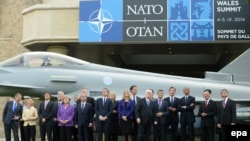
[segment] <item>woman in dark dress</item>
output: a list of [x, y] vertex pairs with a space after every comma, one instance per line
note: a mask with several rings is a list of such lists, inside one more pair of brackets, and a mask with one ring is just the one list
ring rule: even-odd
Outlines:
[[119, 126], [118, 113], [117, 109], [118, 111], [118, 102], [114, 99], [116, 99], [116, 94], [114, 92], [110, 92], [109, 95], [109, 97], [112, 101], [112, 112], [110, 118], [111, 120], [110, 125], [109, 129], [110, 127], [109, 137], [110, 141], [118, 141], [119, 128], [118, 128]]
[[123, 141], [126, 141], [126, 138], [129, 141], [131, 141], [131, 135], [132, 125], [132, 121], [134, 117], [133, 116], [134, 108], [135, 104], [134, 103], [130, 98], [130, 94], [129, 90], [125, 90], [123, 93], [123, 97], [121, 101], [119, 103], [118, 110], [120, 126], [120, 130], [122, 135]]

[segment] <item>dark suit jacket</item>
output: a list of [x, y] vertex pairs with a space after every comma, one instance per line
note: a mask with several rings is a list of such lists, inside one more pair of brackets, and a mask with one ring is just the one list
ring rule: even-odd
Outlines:
[[[217, 111], [216, 106], [216, 102], [210, 99], [206, 108], [205, 103], [205, 101], [200, 103], [200, 105], [198, 115], [199, 116], [201, 117], [200, 127], [214, 127], [215, 125], [215, 116]], [[209, 114], [205, 117], [202, 117], [201, 114], [202, 113], [204, 113]]]
[[[3, 111], [2, 122], [5, 124], [11, 124], [9, 123], [13, 120], [14, 116], [18, 116], [20, 121], [21, 118], [22, 112], [23, 109], [21, 104], [19, 103], [18, 102], [16, 108], [14, 112], [12, 110], [14, 102], [15, 101], [8, 101], [5, 106]], [[14, 120], [17, 121], [14, 123], [18, 124], [18, 120]]]
[[77, 104], [77, 105], [75, 109], [75, 124], [79, 126], [80, 127], [89, 127], [89, 123], [93, 123], [93, 112], [92, 114], [93, 110], [92, 105], [90, 103], [86, 103], [85, 106], [84, 110], [81, 109], [81, 103]]
[[125, 101], [123, 99], [119, 102], [118, 111], [119, 115], [119, 119], [122, 119], [122, 116], [125, 116], [129, 119], [134, 119], [134, 114], [133, 116], [135, 104], [134, 101], [130, 100], [128, 102], [126, 107], [125, 105]]
[[137, 96], [135, 96], [136, 98], [136, 105], [141, 99], [141, 98]]
[[[42, 124], [45, 125], [54, 125], [54, 120], [53, 122], [54, 114], [54, 102], [50, 101], [49, 102], [47, 105], [46, 109], [44, 109], [45, 107], [45, 101], [41, 103], [39, 107], [38, 113], [39, 117], [39, 124], [42, 125]], [[42, 123], [42, 118], [45, 118], [46, 120], [46, 122], [44, 123]]]
[[228, 100], [226, 104], [225, 109], [223, 107], [223, 101], [220, 101], [218, 104], [218, 123], [224, 125], [222, 124], [226, 125], [230, 125], [232, 123], [236, 123], [236, 103], [232, 100], [228, 98]]
[[[118, 101], [114, 101], [113, 103], [112, 101], [112, 110], [111, 117], [110, 115], [111, 120], [115, 120], [113, 121], [118, 120], [118, 105]], [[113, 113], [113, 110], [116, 110], [117, 112], [117, 113]]]
[[[180, 106], [179, 108], [181, 112], [180, 119], [180, 121], [181, 123], [186, 122], [195, 122], [194, 107], [195, 109], [195, 99], [194, 97], [189, 95], [187, 100], [187, 104], [185, 101], [185, 96], [180, 99], [180, 103], [179, 106]], [[182, 106], [186, 106], [186, 108], [185, 109], [180, 107]], [[191, 103], [193, 103], [193, 106], [190, 106]]]
[[[57, 118], [57, 114], [59, 109], [58, 102], [59, 101], [54, 101], [53, 104], [53, 118]], [[63, 105], [63, 102], [61, 102], [61, 105]]]
[[[92, 108], [93, 112], [92, 111], [94, 117], [95, 109], [95, 102], [94, 98], [90, 97], [87, 97], [87, 103], [88, 103], [92, 104]], [[77, 101], [77, 104], [81, 103], [81, 100], [79, 98]]]
[[179, 98], [175, 97], [174, 98], [173, 106], [172, 104], [171, 106], [170, 97], [168, 97], [163, 100], [165, 101], [168, 103], [168, 107], [171, 107], [176, 108], [176, 111], [172, 112], [174, 111], [169, 111], [169, 113], [166, 117], [166, 121], [169, 123], [173, 122], [177, 122], [178, 124], [179, 120], [179, 116], [178, 114], [180, 110], [179, 107], [180, 109], [179, 103], [180, 105]]
[[[166, 116], [169, 114], [168, 105], [166, 101], [162, 100], [162, 105], [160, 109], [159, 110], [158, 100], [157, 98], [154, 102], [154, 121], [156, 121], [160, 124], [165, 124], [166, 122]], [[161, 112], [164, 114], [160, 117], [157, 117], [156, 114], [157, 113], [159, 112]]]
[[145, 124], [149, 122], [153, 122], [154, 118], [154, 102], [152, 101], [150, 101], [150, 105], [148, 106], [146, 102], [146, 98], [143, 98], [139, 101], [138, 102], [136, 106], [135, 112], [135, 116], [136, 118], [140, 118], [141, 119], [141, 123]]
[[100, 98], [96, 100], [95, 111], [97, 119], [100, 117], [98, 116], [105, 116], [103, 117], [107, 116], [108, 117], [108, 121], [112, 112], [112, 101], [108, 98], [106, 98], [106, 101], [104, 107], [103, 104], [103, 98]]

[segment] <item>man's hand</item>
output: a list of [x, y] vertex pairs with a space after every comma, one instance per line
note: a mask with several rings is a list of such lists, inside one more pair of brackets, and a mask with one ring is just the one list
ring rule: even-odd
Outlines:
[[221, 128], [221, 124], [217, 124], [217, 127], [220, 128]]
[[176, 108], [172, 108], [171, 111], [175, 112], [176, 110]]
[[45, 123], [46, 121], [46, 119], [44, 118], [42, 118], [42, 123]]
[[156, 113], [157, 118], [158, 117], [160, 117], [164, 114], [161, 112], [160, 112]]
[[122, 119], [125, 121], [127, 121], [127, 117], [126, 116], [122, 116]]
[[20, 118], [18, 116], [13, 116], [15, 117], [12, 119], [17, 120]]
[[141, 121], [140, 118], [137, 118], [136, 120], [138, 125], [139, 124], [140, 124]]
[[181, 108], [186, 109], [186, 106], [181, 106]]
[[202, 118], [203, 117], [206, 117], [207, 115], [207, 113], [201, 113]]

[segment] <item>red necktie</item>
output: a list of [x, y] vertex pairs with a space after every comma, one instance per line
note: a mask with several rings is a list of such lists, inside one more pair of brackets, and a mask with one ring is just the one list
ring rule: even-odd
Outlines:
[[205, 103], [205, 107], [209, 106], [208, 105], [208, 101], [206, 99]]
[[224, 109], [226, 105], [226, 101], [224, 100], [223, 100], [223, 107]]

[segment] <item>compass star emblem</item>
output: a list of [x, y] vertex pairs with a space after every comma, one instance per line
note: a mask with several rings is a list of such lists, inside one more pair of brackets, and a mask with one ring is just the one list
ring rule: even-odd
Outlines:
[[111, 29], [113, 20], [112, 19], [112, 15], [106, 10], [104, 10], [100, 8], [100, 9], [93, 12], [92, 13], [89, 18], [89, 21], [88, 22], [91, 29], [93, 31], [101, 35], [101, 34], [106, 32], [110, 30]]

